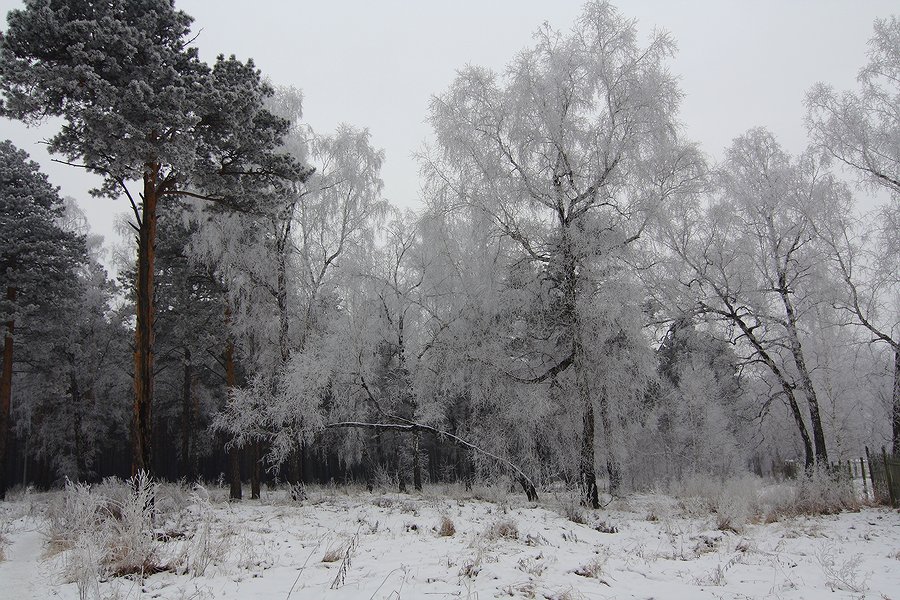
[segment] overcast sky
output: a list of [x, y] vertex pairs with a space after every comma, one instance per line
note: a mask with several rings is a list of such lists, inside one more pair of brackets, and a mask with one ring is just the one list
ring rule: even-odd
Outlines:
[[[201, 58], [211, 62], [219, 52], [252, 59], [274, 83], [298, 87], [304, 91], [304, 120], [319, 132], [329, 132], [342, 122], [371, 129], [372, 143], [386, 151], [383, 175], [386, 197], [396, 205], [419, 206], [417, 168], [412, 156], [430, 133], [426, 122], [429, 97], [446, 89], [458, 68], [474, 63], [501, 71], [516, 52], [531, 43], [531, 33], [544, 21], [566, 31], [581, 10], [581, 1], [511, 0], [379, 1], [287, 2], [280, 0], [176, 0], [176, 6], [193, 16]], [[780, 0], [621, 0], [616, 4], [626, 16], [636, 18], [643, 35], [658, 27], [670, 31], [680, 48], [670, 67], [680, 78], [685, 97], [680, 114], [688, 137], [698, 141], [714, 160], [732, 140], [750, 127], [763, 125], [771, 129], [789, 152], [801, 152], [805, 146], [803, 96], [816, 81], [826, 81], [840, 89], [853, 88], [857, 71], [863, 65], [874, 18], [898, 12], [896, 1]], [[41, 142], [52, 130], [27, 130], [17, 123], [0, 119], [0, 134], [31, 154], [66, 195], [80, 199], [96, 231], [111, 237], [113, 214], [127, 208], [122, 201], [88, 198], [91, 180], [75, 168], [52, 164]], [[0, 0], [2, 14], [22, 4], [11, 0]]]

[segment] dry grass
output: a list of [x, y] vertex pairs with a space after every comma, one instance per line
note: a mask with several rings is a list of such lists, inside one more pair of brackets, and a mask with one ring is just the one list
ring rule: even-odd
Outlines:
[[607, 553], [598, 550], [598, 554], [589, 562], [581, 566], [574, 571], [575, 574], [584, 577], [598, 579], [603, 583], [607, 583], [601, 579], [607, 562], [609, 557]]
[[510, 519], [501, 519], [489, 525], [485, 533], [486, 537], [493, 540], [502, 538], [513, 539], [518, 538], [518, 527], [516, 523]]
[[336, 562], [343, 559], [346, 552], [346, 548], [340, 546], [333, 548], [329, 548], [322, 557], [321, 562], [325, 563], [329, 563]]
[[454, 524], [452, 520], [445, 516], [442, 516], [440, 524], [438, 528], [438, 535], [441, 537], [447, 537], [452, 536], [456, 533], [456, 529]]

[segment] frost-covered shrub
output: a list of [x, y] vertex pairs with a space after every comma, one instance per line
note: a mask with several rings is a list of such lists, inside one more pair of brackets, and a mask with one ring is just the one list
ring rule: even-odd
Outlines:
[[65, 579], [77, 583], [80, 591], [90, 583], [117, 576], [152, 573], [161, 569], [156, 560], [158, 543], [155, 539], [153, 526], [154, 516], [154, 498], [158, 486], [142, 473], [125, 482], [109, 479], [92, 488], [87, 485], [67, 482], [65, 490], [50, 506], [47, 513], [49, 525], [48, 530], [50, 550], [54, 552], [67, 552]]
[[691, 474], [680, 481], [673, 483], [670, 491], [678, 500], [682, 510], [693, 517], [706, 513], [715, 514], [717, 528], [721, 530], [741, 531], [745, 525], [757, 515], [759, 504], [759, 497], [762, 481], [756, 476], [749, 474], [724, 479], [696, 474]]
[[766, 490], [761, 497], [761, 510], [769, 521], [783, 516], [814, 515], [832, 514], [847, 510], [859, 510], [859, 503], [850, 480], [842, 474], [829, 472], [825, 469], [819, 468], [806, 473], [801, 473], [797, 478]]
[[99, 495], [92, 494], [88, 485], [70, 482], [67, 479], [64, 492], [49, 503], [47, 512], [48, 526], [48, 544], [50, 553], [56, 553], [69, 550], [75, 547], [79, 540], [96, 532], [103, 519], [103, 504]]
[[719, 492], [713, 501], [713, 506], [716, 516], [716, 525], [718, 529], [739, 532], [756, 516], [758, 508], [758, 498], [761, 481], [753, 475], [747, 475], [728, 479], [723, 483]]
[[158, 487], [156, 483], [152, 482], [146, 473], [142, 472], [126, 482], [127, 492], [120, 503], [113, 505], [119, 512], [119, 516], [108, 521], [111, 532], [111, 536], [105, 559], [112, 575], [118, 576], [139, 573], [153, 572], [160, 569], [155, 560], [157, 544], [153, 530], [154, 510], [154, 498]]
[[789, 516], [831, 514], [847, 510], [858, 510], [859, 504], [850, 480], [840, 474], [832, 473], [825, 469], [816, 469], [808, 473], [801, 473], [796, 479], [774, 485], [765, 486], [760, 478], [747, 474], [723, 480], [697, 475], [689, 476], [671, 485], [671, 492], [686, 513], [695, 516], [707, 511], [715, 514], [717, 527], [723, 530], [739, 531], [751, 520], [758, 519], [770, 521]]
[[678, 499], [680, 507], [688, 514], [694, 516], [708, 512], [716, 513], [717, 525], [720, 529], [738, 531], [755, 515], [758, 504], [758, 496], [762, 483], [757, 476], [746, 474], [725, 479], [697, 474], [692, 474], [671, 485], [672, 495]]

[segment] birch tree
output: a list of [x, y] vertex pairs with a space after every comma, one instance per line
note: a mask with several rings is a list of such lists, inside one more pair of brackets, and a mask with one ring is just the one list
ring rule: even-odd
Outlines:
[[[267, 256], [248, 265], [249, 280], [274, 299], [277, 325], [278, 367], [232, 396], [218, 421], [219, 425], [236, 435], [239, 440], [264, 439], [270, 443], [269, 461], [276, 466], [286, 459], [318, 429], [322, 421], [319, 405], [329, 384], [328, 378], [313, 373], [317, 365], [327, 374], [334, 348], [331, 321], [352, 270], [374, 239], [374, 225], [385, 211], [380, 174], [383, 152], [372, 147], [368, 131], [342, 125], [334, 135], [316, 135], [307, 127], [298, 128], [293, 135], [304, 136], [304, 145], [311, 169], [309, 177], [286, 193], [285, 212], [269, 224], [275, 227], [261, 238], [275, 242]], [[250, 319], [247, 324], [265, 325], [265, 321]]]
[[516, 243], [521, 260], [541, 272], [556, 306], [555, 334], [533, 379], [536, 383], [571, 367], [574, 371], [582, 411], [580, 481], [585, 504], [599, 506], [594, 457], [595, 402], [587, 348], [591, 343], [584, 319], [598, 286], [603, 286], [602, 270], [626, 257], [645, 231], [660, 205], [694, 176], [694, 153], [678, 141], [676, 115], [680, 98], [677, 84], [666, 68], [666, 61], [674, 52], [674, 44], [667, 34], [654, 33], [644, 47], [639, 45], [636, 24], [623, 17], [607, 3], [590, 2], [568, 35], [546, 26], [535, 33], [535, 45], [520, 52], [502, 76], [473, 65], [462, 70], [447, 91], [432, 100], [431, 117], [440, 152], [432, 161], [434, 176], [457, 188], [458, 195], [490, 216], [496, 230]]
[[878, 342], [888, 345], [894, 356], [891, 425], [893, 453], [900, 454], [900, 289], [900, 132], [900, 18], [892, 17], [874, 21], [874, 36], [869, 41], [868, 61], [858, 75], [859, 90], [840, 93], [824, 83], [815, 85], [807, 95], [807, 125], [814, 142], [823, 155], [848, 168], [867, 189], [887, 191], [887, 200], [872, 213], [864, 224], [856, 221], [846, 202], [823, 206], [832, 218], [821, 226], [821, 233], [830, 250], [830, 258], [843, 284], [843, 293], [837, 301], [839, 308]]

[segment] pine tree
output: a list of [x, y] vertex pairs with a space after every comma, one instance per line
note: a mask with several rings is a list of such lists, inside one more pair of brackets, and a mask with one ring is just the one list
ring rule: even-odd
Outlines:
[[[73, 268], [83, 260], [85, 252], [83, 239], [61, 228], [58, 223], [62, 213], [62, 202], [57, 191], [26, 153], [14, 147], [10, 141], [0, 142], [0, 289], [5, 290], [4, 300], [0, 304], [0, 321], [5, 324], [2, 369], [0, 376], [0, 467], [4, 464], [10, 422], [14, 353], [14, 338], [16, 322], [38, 307], [53, 302], [53, 297], [66, 293], [66, 288], [73, 283]], [[0, 499], [5, 497], [6, 487], [4, 469], [0, 468]]]
[[[263, 100], [272, 93], [252, 63], [220, 56], [212, 68], [199, 60], [196, 48], [189, 47], [190, 16], [174, 9], [172, 0], [118, 0], [99, 2], [29, 0], [24, 9], [9, 12], [7, 31], [0, 41], [0, 89], [5, 96], [3, 114], [32, 123], [50, 115], [64, 118], [65, 126], [49, 141], [49, 151], [104, 178], [97, 195], [129, 198], [137, 240], [136, 313], [134, 368], [135, 398], [132, 437], [133, 470], [151, 469], [151, 446], [155, 332], [154, 279], [158, 203], [171, 197], [190, 196], [219, 200], [233, 206], [244, 206], [251, 189], [297, 173], [292, 160], [275, 152], [288, 123], [263, 109]], [[137, 181], [140, 193], [131, 189]]]

